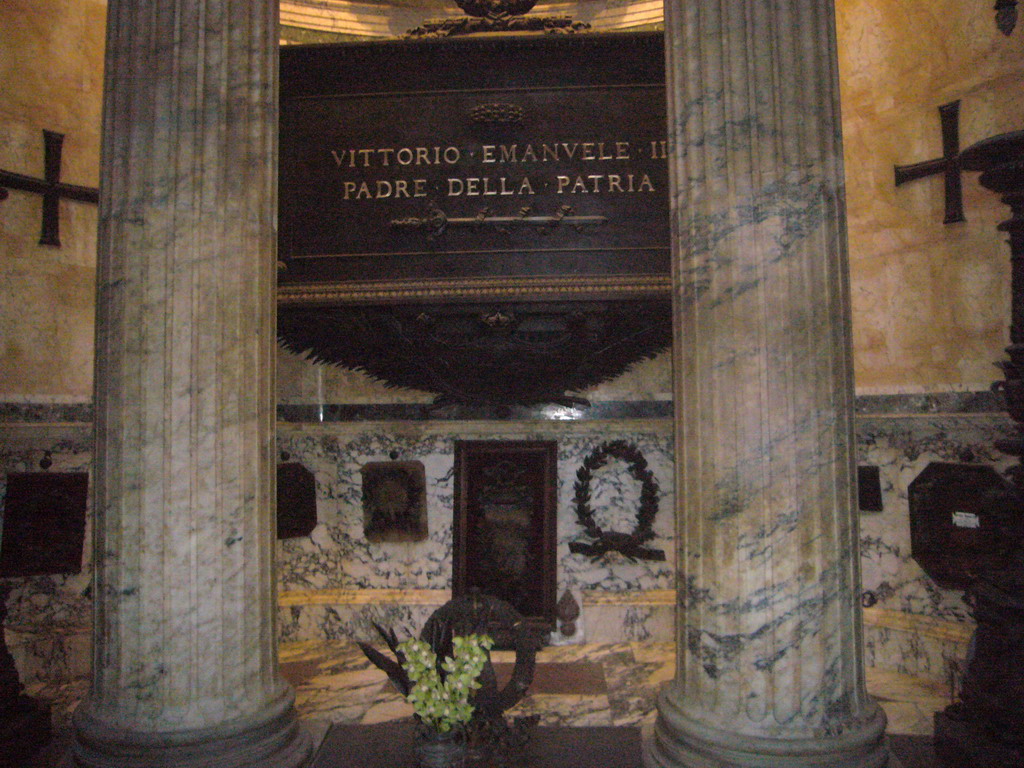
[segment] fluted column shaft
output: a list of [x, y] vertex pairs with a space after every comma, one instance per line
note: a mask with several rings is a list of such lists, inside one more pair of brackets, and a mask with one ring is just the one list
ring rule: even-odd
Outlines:
[[884, 716], [865, 691], [861, 654], [852, 418], [853, 395], [841, 143], [832, 0], [666, 0], [666, 38], [671, 156], [676, 330], [677, 486], [681, 504], [677, 525], [679, 587], [677, 676], [663, 694], [647, 760], [660, 766], [841, 766], [851, 768], [885, 765]]
[[75, 759], [86, 766], [296, 766], [307, 756], [310, 744], [294, 718], [292, 692], [277, 673], [273, 564], [276, 137], [277, 123], [277, 3], [272, 0], [109, 0], [102, 149], [96, 344], [94, 504], [95, 518], [95, 640], [92, 688], [76, 715]]

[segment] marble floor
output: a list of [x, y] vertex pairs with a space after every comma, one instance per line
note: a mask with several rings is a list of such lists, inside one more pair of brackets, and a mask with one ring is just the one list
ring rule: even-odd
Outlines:
[[[539, 714], [541, 724], [578, 726], [595, 725], [641, 726], [654, 720], [657, 691], [674, 676], [674, 645], [670, 643], [606, 643], [547, 647], [540, 651], [532, 692], [507, 714], [511, 716]], [[353, 642], [333, 641], [283, 644], [280, 649], [281, 673], [295, 686], [298, 713], [312, 729], [316, 738], [322, 738], [331, 723], [376, 723], [411, 716], [411, 708], [394, 689], [383, 673], [371, 664]], [[898, 673], [868, 669], [868, 691], [877, 698], [888, 715], [890, 735], [912, 737], [932, 736], [932, 714], [949, 703], [948, 686]], [[86, 680], [55, 688], [30, 687], [29, 694], [52, 702], [54, 723], [65, 744], [70, 713], [87, 688]], [[498, 651], [491, 653], [500, 677], [509, 671], [515, 655], [511, 651]], [[49, 757], [35, 764], [33, 768], [67, 764]], [[51, 753], [63, 751], [56, 744]]]
[[[538, 652], [538, 671], [530, 694], [507, 714], [514, 715], [539, 714], [543, 725], [604, 725], [631, 726], [653, 721], [656, 699], [660, 687], [674, 676], [674, 645], [670, 643], [607, 643], [548, 647]], [[309, 720], [352, 723], [374, 723], [410, 716], [411, 709], [381, 672], [371, 664], [355, 644], [334, 641], [327, 643], [295, 643], [282, 646], [280, 654], [283, 675], [296, 687], [298, 712]], [[947, 685], [892, 672], [868, 669], [868, 690], [881, 704], [889, 719], [888, 733], [901, 735], [931, 736], [932, 714], [950, 703]], [[491, 655], [498, 668], [515, 660], [512, 651], [495, 651]]]

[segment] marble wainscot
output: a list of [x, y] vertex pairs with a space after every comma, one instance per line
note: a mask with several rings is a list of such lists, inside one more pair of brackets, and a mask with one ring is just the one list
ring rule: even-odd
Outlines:
[[[674, 604], [663, 595], [673, 587], [674, 571], [671, 562], [632, 562], [614, 552], [597, 560], [568, 552], [570, 542], [584, 537], [572, 505], [574, 478], [585, 457], [605, 440], [624, 439], [639, 447], [660, 485], [659, 511], [654, 524], [656, 538], [648, 545], [671, 553], [674, 503], [671, 478], [671, 423], [665, 420], [640, 420], [628, 422], [550, 422], [546, 423], [432, 422], [280, 424], [278, 434], [279, 448], [289, 461], [299, 461], [316, 475], [318, 524], [310, 536], [280, 542], [278, 556], [282, 640], [293, 641], [332, 638], [373, 639], [372, 621], [416, 632], [433, 610], [450, 598], [454, 477], [454, 447], [456, 439], [491, 440], [556, 440], [558, 446], [557, 572], [558, 596], [569, 590], [583, 610], [573, 635], [559, 641], [671, 640]], [[427, 483], [428, 539], [420, 542], [369, 542], [363, 534], [360, 466], [393, 458], [423, 462]], [[623, 463], [613, 459], [593, 476], [591, 491], [596, 518], [603, 530], [630, 531], [634, 527], [640, 488]]]
[[[568, 587], [583, 611], [569, 643], [672, 640], [674, 563], [631, 564], [618, 558], [595, 562], [568, 552], [568, 542], [582, 535], [571, 507], [573, 476], [584, 454], [606, 438], [636, 439], [651, 465], [662, 492], [653, 546], [669, 550], [672, 509], [670, 421], [662, 417], [618, 422], [442, 422], [438, 421], [278, 423], [278, 447], [316, 474], [319, 524], [310, 536], [278, 543], [280, 640], [310, 642], [366, 636], [373, 621], [415, 631], [449, 597], [453, 450], [454, 439], [554, 439], [559, 441], [559, 595]], [[865, 662], [868, 667], [925, 678], [947, 686], [962, 662], [973, 626], [960, 592], [937, 587], [910, 556], [907, 486], [930, 461], [972, 461], [1005, 468], [1008, 459], [992, 448], [994, 439], [1011, 434], [1011, 425], [996, 399], [983, 392], [939, 395], [872, 395], [857, 398], [857, 463], [879, 466], [884, 511], [860, 514], [862, 585], [878, 602], [864, 612]], [[13, 579], [5, 634], [22, 678], [34, 694], [54, 699], [65, 682], [88, 677], [91, 643], [88, 545], [81, 574]], [[91, 406], [83, 404], [4, 403], [0, 405], [0, 485], [8, 472], [34, 471], [48, 451], [54, 472], [91, 469]], [[412, 544], [371, 544], [363, 537], [359, 467], [366, 461], [387, 460], [392, 452], [425, 462], [427, 477], [429, 540]], [[612, 511], [604, 501], [618, 487], [623, 509], [636, 509], [624, 495], [636, 492], [628, 478], [607, 485], [599, 472], [593, 484], [599, 517]], [[608, 527], [628, 526], [631, 511]]]
[[861, 514], [860, 521], [862, 583], [865, 597], [864, 625], [865, 665], [956, 686], [974, 624], [960, 590], [941, 589], [911, 557], [908, 486], [931, 462], [982, 463], [1003, 471], [1012, 464], [1011, 458], [995, 449], [994, 441], [1014, 436], [1012, 422], [1002, 410], [1002, 401], [989, 393], [954, 392], [935, 395], [901, 395], [859, 397], [857, 427], [859, 464], [878, 466], [882, 490], [883, 512]]

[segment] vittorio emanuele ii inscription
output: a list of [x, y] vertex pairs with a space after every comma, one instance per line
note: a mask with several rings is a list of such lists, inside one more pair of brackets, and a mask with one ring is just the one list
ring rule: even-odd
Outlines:
[[[536, 195], [535, 183], [544, 191], [553, 189], [555, 194], [611, 194], [654, 193], [656, 189], [649, 173], [617, 170], [597, 173], [560, 173], [533, 179], [521, 168], [545, 163], [560, 164], [582, 163], [629, 162], [635, 153], [647, 151], [650, 158], [665, 159], [667, 141], [649, 141], [649, 146], [631, 147], [630, 141], [564, 141], [538, 144], [483, 144], [478, 151], [480, 164], [499, 166], [493, 175], [471, 176], [449, 176], [433, 183], [426, 177], [390, 177], [366, 181], [346, 180], [342, 182], [343, 200], [372, 200], [428, 197], [431, 193], [447, 197], [496, 197]], [[471, 161], [477, 159], [477, 151], [451, 146], [390, 147], [329, 150], [336, 167], [355, 169], [373, 168], [397, 170], [427, 166], [447, 166], [458, 169], [465, 158]], [[518, 166], [516, 175], [505, 175], [505, 166]]]

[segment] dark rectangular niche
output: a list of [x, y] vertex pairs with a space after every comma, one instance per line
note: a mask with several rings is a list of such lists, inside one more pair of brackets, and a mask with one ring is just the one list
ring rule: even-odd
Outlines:
[[461, 596], [474, 589], [509, 602], [532, 623], [553, 628], [555, 619], [556, 577], [557, 442], [553, 441], [457, 441], [455, 449], [455, 485], [453, 596]]
[[361, 467], [364, 522], [364, 533], [369, 542], [413, 542], [425, 540], [428, 535], [425, 469], [421, 461], [389, 461], [385, 462], [370, 462]]
[[277, 465], [277, 539], [295, 538], [310, 535], [317, 524], [317, 517], [315, 475], [299, 462], [288, 462]]
[[880, 478], [880, 470], [878, 466], [870, 465], [859, 465], [857, 470], [858, 505], [861, 512], [883, 512], [883, 503]]
[[0, 549], [0, 577], [20, 577], [36, 575], [77, 573], [81, 571], [88, 489], [88, 472], [63, 473], [34, 472], [8, 474], [2, 526], [2, 545]]

